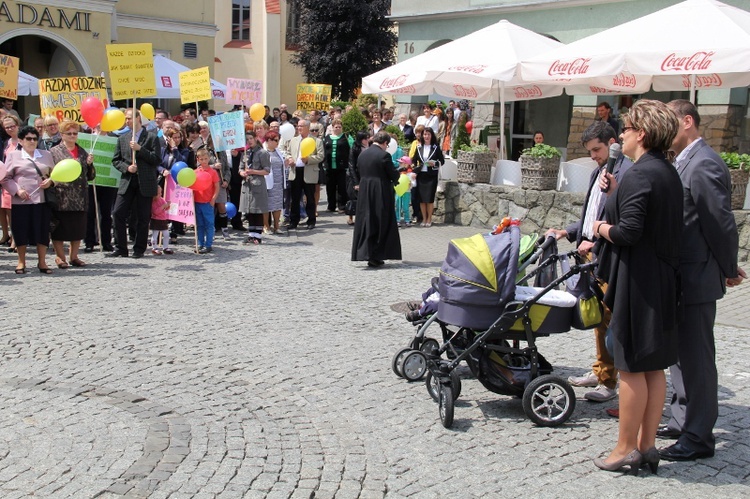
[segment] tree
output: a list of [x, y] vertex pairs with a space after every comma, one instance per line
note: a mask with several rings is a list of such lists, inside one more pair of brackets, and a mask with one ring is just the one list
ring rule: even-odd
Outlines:
[[368, 127], [368, 123], [367, 120], [359, 109], [354, 108], [342, 115], [342, 124], [343, 132], [348, 135], [354, 137], [358, 131], [366, 131]]
[[458, 158], [458, 151], [461, 150], [461, 146], [466, 146], [470, 145], [470, 137], [468, 132], [466, 128], [467, 118], [466, 112], [461, 112], [458, 124], [458, 130], [456, 140], [455, 138], [453, 149], [451, 154], [453, 158]]
[[323, 2], [316, 0], [297, 0], [300, 10], [299, 50], [292, 58], [292, 62], [301, 67], [308, 83], [332, 84], [332, 96], [349, 101], [360, 86], [363, 77], [394, 64], [397, 37], [393, 30], [393, 23], [385, 17], [390, 8], [390, 0], [375, 0], [364, 2], [357, 0], [330, 0]]

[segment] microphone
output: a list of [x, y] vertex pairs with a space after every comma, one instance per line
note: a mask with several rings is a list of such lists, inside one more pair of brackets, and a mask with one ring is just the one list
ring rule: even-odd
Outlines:
[[[612, 174], [616, 161], [619, 156], [621, 152], [621, 147], [619, 143], [615, 142], [609, 146], [609, 157], [606, 168], [606, 172], [609, 174]], [[605, 188], [601, 188], [602, 192], [607, 192], [609, 185]]]

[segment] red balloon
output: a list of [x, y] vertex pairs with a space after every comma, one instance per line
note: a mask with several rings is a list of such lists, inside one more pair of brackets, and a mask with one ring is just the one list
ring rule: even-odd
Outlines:
[[466, 129], [469, 134], [471, 134], [473, 129], [473, 122], [471, 121], [467, 121], [465, 125]]
[[100, 124], [104, 114], [104, 104], [96, 97], [91, 96], [85, 99], [81, 105], [81, 115], [88, 126], [94, 128]]
[[190, 188], [196, 191], [201, 191], [209, 189], [212, 184], [211, 177], [210, 173], [197, 168], [196, 173], [196, 180]]

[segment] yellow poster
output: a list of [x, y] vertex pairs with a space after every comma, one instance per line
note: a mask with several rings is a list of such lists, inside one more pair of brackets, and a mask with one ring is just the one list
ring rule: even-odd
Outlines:
[[212, 98], [210, 79], [208, 66], [179, 73], [180, 95], [182, 104], [195, 103], [202, 100], [208, 100]]
[[138, 43], [136, 44], [110, 44], [106, 45], [111, 87], [114, 100], [138, 98], [143, 97], [153, 97], [157, 95], [156, 84], [153, 62], [152, 43]]
[[13, 100], [17, 100], [18, 92], [19, 70], [19, 58], [7, 55], [0, 54], [0, 98], [4, 98]]
[[307, 111], [314, 110], [327, 110], [330, 104], [332, 85], [320, 84], [297, 84], [297, 103], [296, 108]]
[[96, 97], [107, 107], [106, 81], [104, 77], [89, 77], [82, 76], [74, 77], [39, 79], [39, 93], [41, 116], [54, 116], [60, 121], [67, 119], [80, 123], [85, 123], [80, 111], [82, 102], [89, 97]]

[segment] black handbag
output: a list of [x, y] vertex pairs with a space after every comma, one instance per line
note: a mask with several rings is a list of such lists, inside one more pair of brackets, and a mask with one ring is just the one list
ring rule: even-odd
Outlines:
[[[46, 203], [53, 211], [57, 210], [59, 206], [58, 202], [57, 193], [53, 185], [51, 188], [44, 190], [45, 199]], [[35, 169], [42, 180], [46, 180], [46, 178], [33, 160], [32, 161]]]
[[356, 200], [348, 200], [345, 205], [344, 212], [346, 215], [350, 216], [354, 216], [356, 213]]

